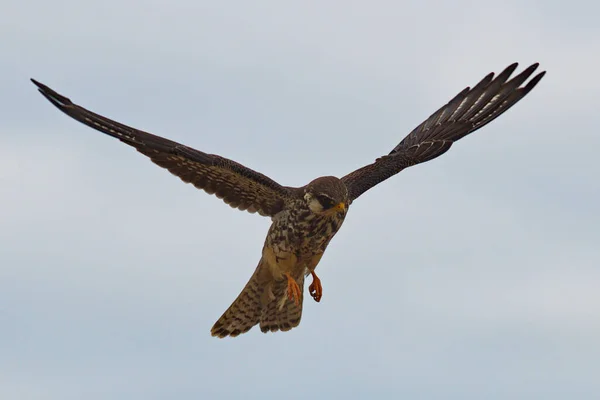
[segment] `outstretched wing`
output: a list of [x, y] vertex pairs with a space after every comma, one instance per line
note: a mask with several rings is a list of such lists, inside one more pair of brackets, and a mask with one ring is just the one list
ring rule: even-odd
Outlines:
[[133, 147], [148, 157], [156, 164], [166, 169], [183, 180], [210, 194], [214, 194], [232, 207], [267, 216], [272, 216], [282, 210], [286, 199], [293, 196], [293, 189], [280, 185], [268, 177], [226, 158], [202, 152], [170, 140], [127, 126], [92, 112], [71, 102], [68, 98], [63, 96], [46, 86], [32, 79], [33, 83], [38, 87], [41, 94], [60, 110], [74, 119], [97, 130], [115, 138]]
[[534, 88], [544, 75], [545, 71], [538, 74], [523, 87], [520, 86], [537, 70], [538, 62], [532, 65], [510, 80], [507, 80], [519, 65], [515, 63], [508, 67], [494, 79], [494, 73], [487, 74], [473, 89], [468, 87], [455, 96], [452, 100], [433, 114], [407, 136], [387, 155], [377, 159], [374, 163], [359, 169], [343, 177], [342, 180], [348, 188], [350, 200], [354, 200], [369, 189], [410, 166], [431, 160], [445, 153], [454, 142], [475, 131], [495, 119], [515, 104]]

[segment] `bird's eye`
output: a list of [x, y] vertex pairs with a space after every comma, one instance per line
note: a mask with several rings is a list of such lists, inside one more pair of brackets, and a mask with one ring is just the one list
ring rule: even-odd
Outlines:
[[324, 195], [316, 195], [317, 199], [325, 211], [326, 210], [332, 208], [335, 204], [335, 202], [330, 198]]

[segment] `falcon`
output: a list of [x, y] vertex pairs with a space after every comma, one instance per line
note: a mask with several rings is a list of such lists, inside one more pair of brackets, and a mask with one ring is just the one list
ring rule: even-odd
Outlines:
[[237, 298], [212, 327], [211, 335], [219, 338], [239, 336], [258, 324], [262, 332], [288, 331], [299, 325], [302, 313], [304, 280], [310, 275], [313, 279], [307, 291], [317, 303], [322, 299], [323, 288], [315, 270], [331, 240], [340, 228], [351, 204], [366, 191], [408, 167], [434, 159], [449, 150], [453, 143], [487, 124], [505, 112], [530, 92], [545, 75], [545, 70], [530, 78], [538, 68], [537, 62], [510, 79], [519, 64], [514, 63], [497, 75], [490, 73], [472, 88], [467, 87], [413, 130], [389, 154], [379, 157], [376, 161], [342, 177], [322, 176], [301, 187], [283, 186], [266, 176], [229, 159], [200, 151], [176, 142], [125, 125], [85, 109], [43, 84], [32, 79], [41, 94], [57, 108], [77, 121], [119, 140], [132, 147], [185, 182], [216, 196], [232, 207], [272, 218], [272, 223], [266, 237], [260, 260], [253, 274]]

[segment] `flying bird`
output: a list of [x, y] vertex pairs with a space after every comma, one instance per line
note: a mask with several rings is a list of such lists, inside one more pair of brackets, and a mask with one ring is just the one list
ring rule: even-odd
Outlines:
[[537, 74], [524, 85], [538, 67], [537, 62], [510, 79], [519, 64], [513, 63], [498, 75], [490, 73], [472, 88], [467, 87], [413, 130], [389, 154], [379, 157], [376, 161], [342, 177], [322, 176], [301, 187], [283, 186], [266, 176], [238, 163], [218, 155], [208, 154], [176, 142], [125, 125], [85, 109], [40, 82], [32, 79], [41, 94], [57, 108], [74, 119], [131, 146], [185, 182], [216, 196], [232, 207], [272, 218], [272, 223], [268, 231], [257, 267], [245, 287], [210, 330], [213, 337], [239, 336], [258, 324], [262, 332], [288, 331], [299, 325], [302, 313], [304, 280], [311, 274], [313, 280], [308, 289], [313, 300], [320, 302], [323, 292], [322, 284], [315, 271], [330, 241], [341, 227], [350, 205], [366, 191], [408, 167], [434, 159], [449, 150], [453, 143], [487, 124], [509, 109], [530, 92], [545, 75], [545, 71]]

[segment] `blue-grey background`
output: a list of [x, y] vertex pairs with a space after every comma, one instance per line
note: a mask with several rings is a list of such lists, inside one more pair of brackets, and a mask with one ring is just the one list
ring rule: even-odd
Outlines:
[[[598, 104], [600, 100], [598, 6], [586, 1], [410, 2], [306, 1], [302, 2], [116, 1], [1, 1], [0, 31], [0, 399], [120, 399], [287, 398], [532, 399], [600, 399], [600, 215]], [[170, 175], [128, 147], [67, 118], [45, 101], [27, 79], [34, 77], [90, 109], [123, 122], [248, 165], [286, 185], [303, 185], [318, 175], [342, 175], [388, 152], [415, 126], [462, 89], [517, 60], [521, 69], [538, 60], [549, 73], [532, 93], [502, 117], [456, 145], [443, 157], [403, 172], [358, 199], [318, 268], [325, 289], [320, 305], [307, 298], [301, 326], [289, 333], [264, 335], [255, 329], [237, 339], [219, 340], [210, 337], [209, 328], [235, 298], [255, 268], [270, 220], [232, 209]]]

